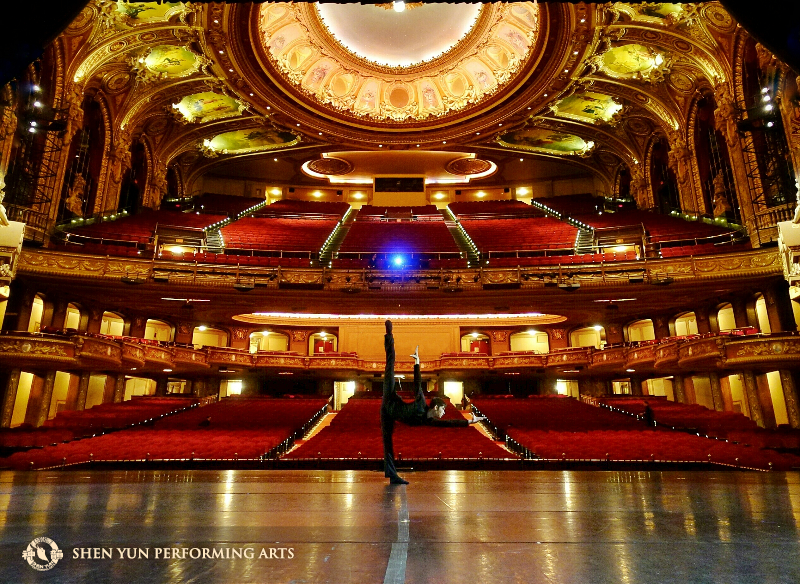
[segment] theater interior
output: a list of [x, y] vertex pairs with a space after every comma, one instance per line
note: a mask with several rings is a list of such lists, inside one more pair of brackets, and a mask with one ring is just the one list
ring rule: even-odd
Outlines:
[[[33, 61], [0, 89], [0, 363], [0, 467], [41, 477], [49, 471], [206, 472], [211, 485], [223, 470], [268, 471], [283, 477], [377, 477], [383, 458], [379, 415], [384, 364], [384, 320], [393, 321], [402, 397], [412, 399], [413, 350], [418, 344], [426, 396], [447, 399], [447, 419], [485, 415], [487, 421], [465, 430], [397, 426], [395, 446], [400, 467], [434, 473], [486, 472], [502, 484], [504, 471], [592, 471], [576, 481], [588, 489], [604, 473], [702, 472], [707, 476], [793, 476], [800, 467], [800, 220], [797, 183], [800, 166], [800, 76], [775, 48], [752, 34], [719, 3], [351, 3], [142, 2], [91, 0]], [[793, 504], [779, 504], [800, 528], [797, 479], [790, 479]]]

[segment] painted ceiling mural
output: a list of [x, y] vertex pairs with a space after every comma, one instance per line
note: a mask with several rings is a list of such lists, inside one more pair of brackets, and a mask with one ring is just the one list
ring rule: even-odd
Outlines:
[[[465, 36], [472, 42], [458, 44], [437, 58], [404, 66], [389, 67], [359, 57], [337, 43], [335, 36], [325, 34], [317, 11], [287, 3], [264, 3], [261, 8], [259, 30], [263, 47], [277, 70], [297, 88], [320, 104], [352, 115], [381, 121], [398, 122], [436, 117], [460, 110], [486, 99], [512, 80], [528, 57], [539, 26], [539, 8], [534, 2], [522, 2], [510, 4], [487, 5], [481, 10], [480, 34]], [[367, 5], [362, 9], [384, 11], [378, 7]]]
[[555, 103], [552, 108], [556, 116], [565, 118], [592, 123], [600, 121], [610, 123], [616, 114], [622, 110], [623, 106], [610, 96], [588, 91], [567, 97]]
[[188, 123], [202, 123], [241, 115], [246, 106], [238, 100], [229, 96], [212, 92], [204, 92], [187, 96], [179, 102], [172, 105], [173, 109], [179, 113], [182, 120]]
[[284, 148], [295, 145], [300, 142], [300, 137], [288, 132], [279, 131], [273, 128], [255, 128], [244, 130], [238, 130], [220, 134], [209, 140], [203, 142], [204, 151], [207, 155], [230, 154], [241, 154], [259, 152]]
[[[369, 4], [346, 7], [370, 18], [349, 18], [303, 3], [211, 3], [92, 0], [56, 42], [64, 71], [62, 102], [79, 111], [87, 94], [104, 103], [109, 152], [121, 152], [133, 142], [147, 138], [149, 160], [163, 172], [176, 165], [187, 187], [228, 158], [250, 156], [274, 164], [273, 158], [292, 156], [296, 173], [304, 163], [343, 151], [460, 151], [497, 164], [497, 173], [480, 180], [489, 185], [515, 165], [560, 159], [595, 176], [610, 189], [618, 170], [645, 161], [652, 137], [658, 133], [682, 150], [691, 146], [690, 113], [697, 93], [710, 94], [727, 85], [732, 93], [740, 91], [741, 81], [730, 75], [746, 34], [718, 3], [683, 4], [658, 2], [601, 4], [513, 2], [451, 7], [453, 18], [424, 16], [423, 24], [405, 24], [420, 34], [403, 44], [384, 27], [405, 16]], [[403, 14], [427, 14], [425, 4]]]
[[511, 148], [528, 151], [562, 155], [584, 155], [590, 151], [595, 144], [591, 141], [587, 141], [577, 135], [543, 128], [528, 128], [503, 134], [497, 138], [501, 145]]

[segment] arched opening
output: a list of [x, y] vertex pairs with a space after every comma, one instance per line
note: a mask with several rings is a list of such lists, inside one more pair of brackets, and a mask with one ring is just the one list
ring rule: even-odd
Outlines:
[[472, 332], [461, 337], [461, 351], [473, 353], [490, 354], [490, 340], [487, 335], [477, 332]]
[[101, 323], [100, 334], [112, 336], [123, 336], [124, 334], [125, 323], [123, 317], [118, 314], [110, 312], [104, 312], [102, 318]]
[[510, 350], [513, 352], [530, 352], [542, 354], [549, 352], [549, 339], [546, 332], [538, 331], [532, 329], [515, 333], [510, 336]]
[[31, 309], [31, 312], [29, 321], [27, 331], [31, 333], [35, 333], [40, 331], [42, 325], [41, 325], [44, 314], [45, 304], [44, 297], [38, 293], [34, 298]]
[[759, 329], [761, 333], [768, 334], [772, 333], [765, 299], [762, 293], [757, 293], [755, 299], [755, 313]]
[[155, 340], [165, 342], [169, 342], [173, 341], [174, 329], [169, 323], [159, 320], [149, 319], [146, 321], [144, 337], [146, 339]]
[[67, 220], [74, 217], [90, 217], [95, 214], [99, 180], [102, 172], [106, 137], [104, 116], [101, 105], [92, 97], [87, 97], [83, 104], [84, 121], [83, 127], [75, 133], [70, 144], [67, 170], [63, 184], [59, 220]]
[[272, 331], [259, 331], [251, 334], [250, 337], [249, 349], [252, 354], [258, 351], [288, 351], [289, 343], [289, 337], [285, 334]]
[[655, 332], [653, 322], [651, 319], [642, 319], [629, 323], [625, 328], [625, 338], [627, 342], [636, 342], [654, 340], [655, 338]]
[[716, 314], [718, 327], [719, 331], [727, 331], [737, 329], [736, 325], [733, 307], [730, 303], [726, 303], [719, 306]]
[[338, 352], [338, 340], [336, 335], [323, 331], [310, 335], [309, 340], [309, 354], [314, 355], [334, 352]]
[[[763, 194], [763, 201], [767, 207], [780, 206], [795, 200], [797, 193], [794, 172], [780, 109], [774, 101], [778, 89], [774, 84], [781, 76], [771, 75], [760, 68], [755, 38], [748, 37], [744, 48], [742, 68], [742, 88], [746, 110], [739, 128], [751, 140], [753, 156], [748, 157], [748, 162], [757, 167], [757, 172]], [[748, 174], [755, 174], [752, 168]]]
[[81, 312], [79, 306], [75, 304], [69, 303], [67, 309], [64, 326], [65, 329], [80, 330], [81, 326]]
[[204, 325], [201, 325], [194, 328], [192, 338], [192, 344], [199, 347], [205, 346], [218, 347], [228, 347], [228, 333], [223, 330], [211, 328]]
[[603, 348], [606, 344], [606, 336], [604, 327], [597, 325], [585, 327], [574, 330], [570, 333], [570, 347], [593, 347], [597, 349]]
[[132, 214], [136, 212], [139, 208], [142, 194], [146, 185], [147, 177], [147, 161], [146, 148], [142, 142], [136, 142], [131, 147], [131, 164], [129, 169], [125, 173], [121, 185], [118, 207], [118, 211], [127, 211]]
[[678, 315], [675, 319], [673, 325], [674, 330], [672, 332], [674, 336], [685, 336], [698, 334], [697, 320], [695, 312], [688, 312]]
[[650, 160], [650, 170], [651, 186], [656, 206], [661, 213], [668, 214], [673, 211], [680, 211], [680, 198], [675, 174], [669, 166], [669, 153], [670, 149], [668, 141], [664, 136], [659, 135], [652, 141]]
[[125, 384], [124, 401], [130, 400], [134, 396], [151, 396], [156, 394], [156, 381], [148, 378], [130, 377], [126, 377]]
[[631, 200], [630, 186], [632, 178], [630, 172], [627, 167], [621, 166], [619, 169], [615, 178], [614, 189], [614, 193], [617, 199], [624, 200]]
[[694, 134], [697, 165], [702, 188], [703, 208], [706, 212], [738, 221], [741, 219], [733, 174], [728, 149], [723, 135], [716, 126], [714, 115], [717, 105], [712, 94], [706, 94], [695, 102], [695, 117], [696, 121]]

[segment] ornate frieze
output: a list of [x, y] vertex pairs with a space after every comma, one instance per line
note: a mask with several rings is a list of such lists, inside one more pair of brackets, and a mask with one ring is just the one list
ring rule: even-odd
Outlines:
[[677, 342], [668, 342], [660, 344], [656, 349], [655, 356], [654, 365], [657, 369], [675, 367], [678, 363], [678, 346]]
[[690, 367], [699, 363], [717, 362], [721, 361], [723, 354], [723, 344], [720, 338], [715, 337], [704, 339], [692, 340], [684, 342], [679, 348], [678, 355], [678, 364], [682, 367]]
[[644, 366], [652, 366], [655, 361], [655, 344], [626, 349], [626, 368], [634, 368]]
[[100, 361], [110, 365], [120, 365], [122, 357], [122, 348], [119, 342], [111, 340], [89, 337], [78, 337], [76, 340], [76, 347], [77, 353], [83, 365], [89, 362], [93, 363]]
[[762, 339], [758, 338], [727, 342], [725, 348], [727, 366], [742, 363], [770, 362], [775, 363], [797, 363], [800, 358], [800, 337], [786, 337], [777, 339], [768, 337]]
[[547, 355], [515, 355], [513, 356], [500, 356], [492, 359], [494, 369], [532, 368], [539, 369], [546, 366]]
[[547, 354], [546, 367], [562, 367], [567, 366], [571, 367], [576, 366], [589, 366], [591, 349], [586, 348], [584, 349], [571, 350], [555, 353]]
[[207, 351], [201, 350], [191, 349], [183, 347], [175, 347], [172, 349], [173, 357], [173, 361], [175, 365], [184, 368], [188, 367], [205, 369], [209, 367]]
[[590, 365], [591, 370], [610, 369], [619, 369], [624, 367], [626, 363], [627, 351], [625, 347], [614, 347], [599, 351], [595, 351], [591, 354]]

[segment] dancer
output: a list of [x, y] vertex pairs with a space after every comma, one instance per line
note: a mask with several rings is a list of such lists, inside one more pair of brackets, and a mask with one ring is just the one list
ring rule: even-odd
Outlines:
[[384, 463], [385, 475], [392, 484], [409, 484], [406, 480], [402, 479], [397, 473], [394, 461], [393, 439], [394, 425], [396, 420], [412, 426], [464, 427], [486, 419], [474, 415], [472, 420], [461, 419], [453, 420], [442, 420], [447, 405], [443, 399], [436, 397], [431, 400], [430, 407], [426, 403], [422, 386], [419, 361], [419, 345], [411, 356], [415, 359], [414, 372], [414, 383], [416, 390], [415, 402], [406, 403], [396, 394], [394, 371], [395, 357], [394, 340], [392, 332], [392, 322], [388, 319], [385, 323], [386, 328], [385, 341], [386, 362], [381, 409], [381, 425], [384, 448]]

